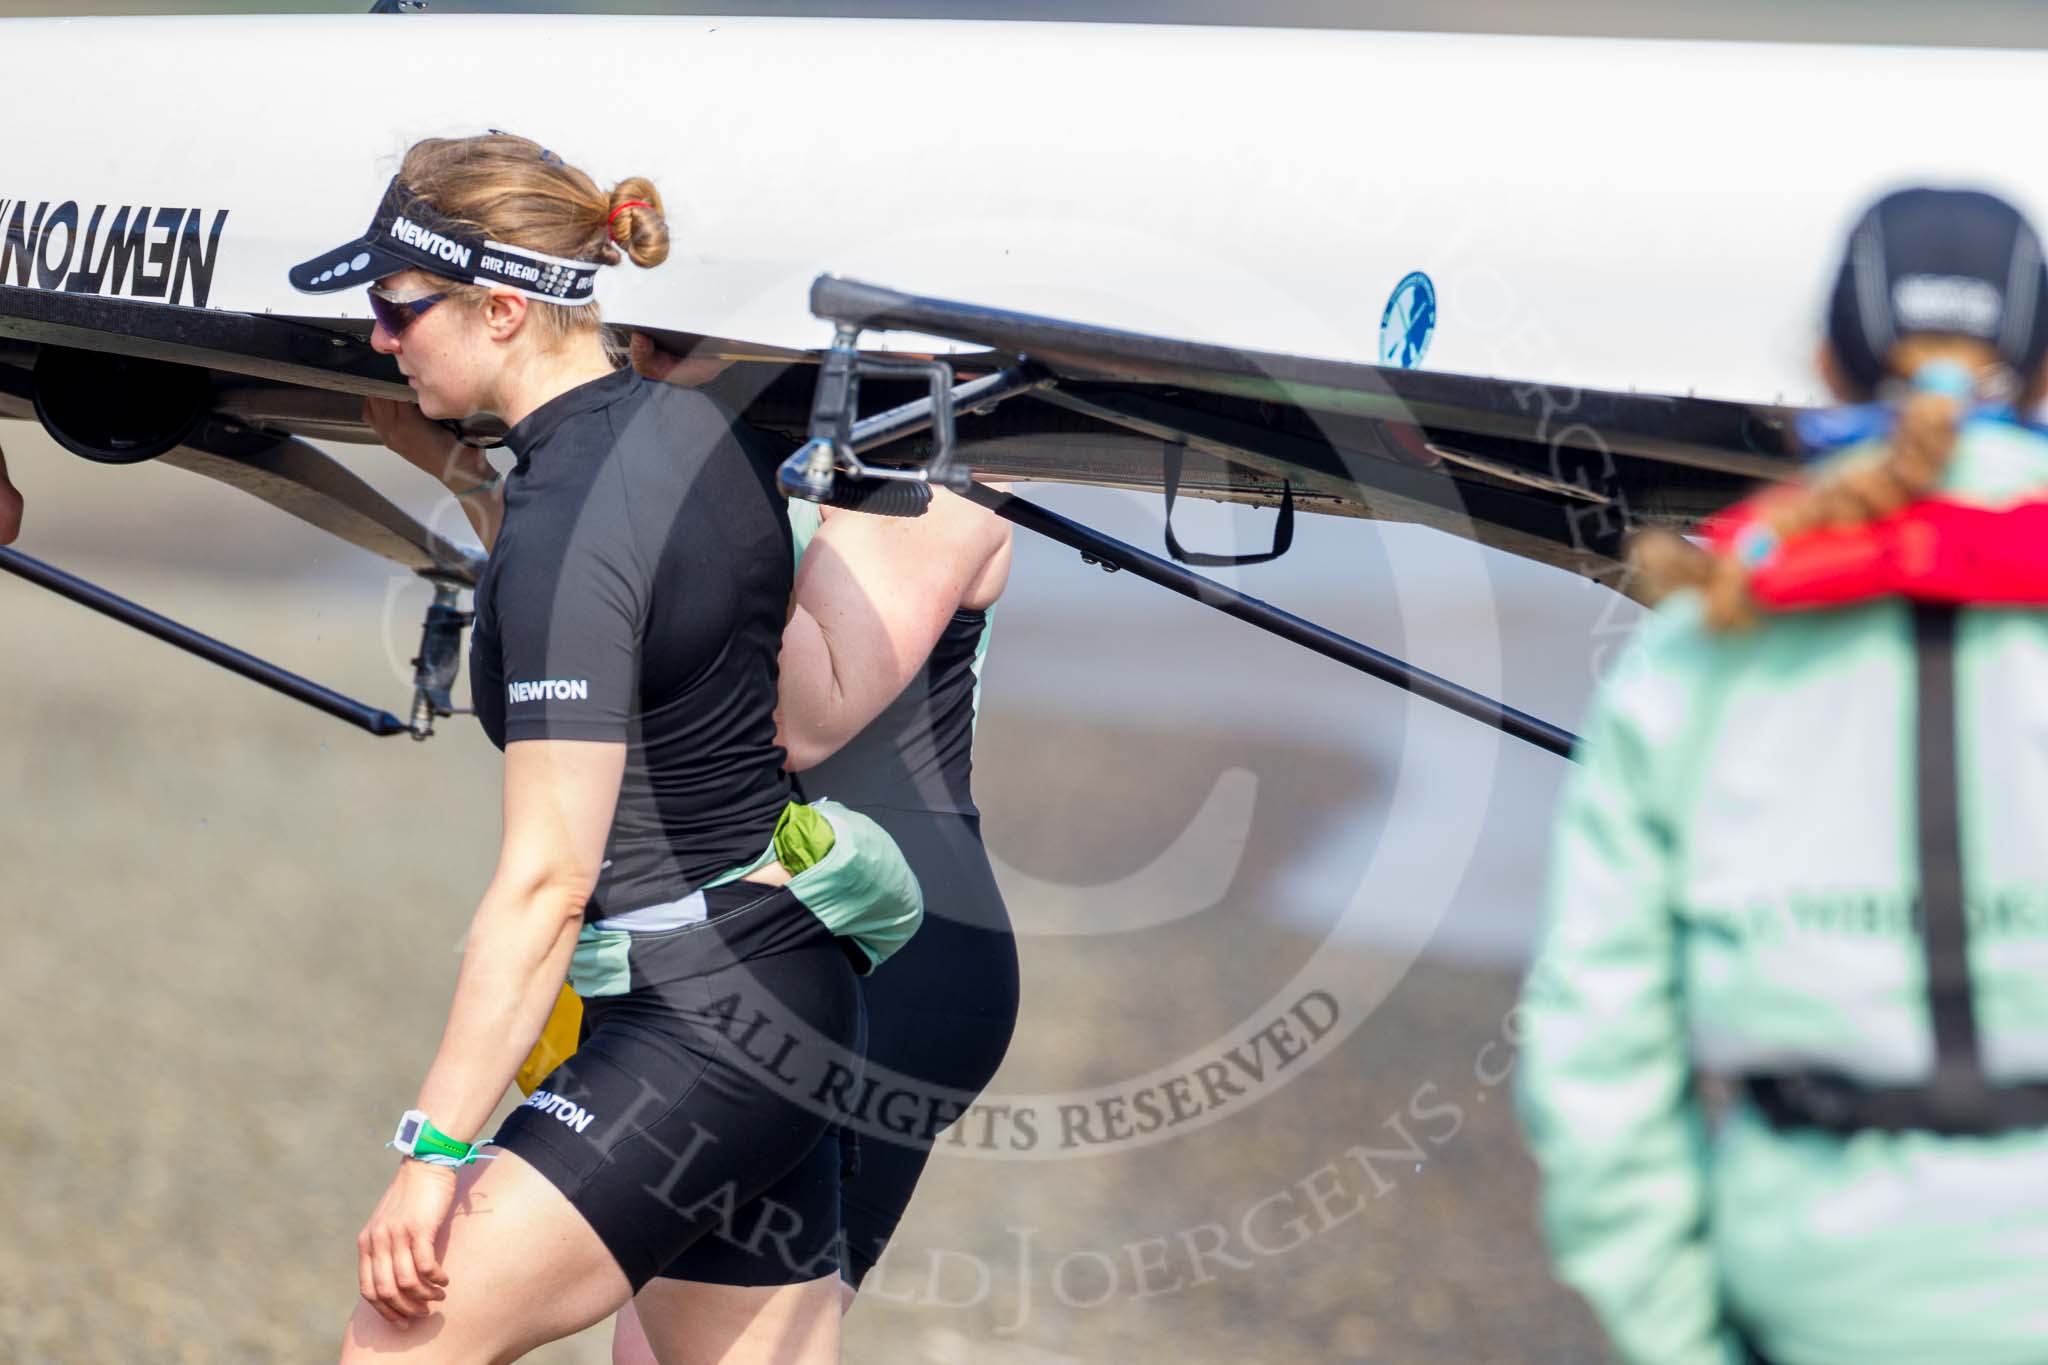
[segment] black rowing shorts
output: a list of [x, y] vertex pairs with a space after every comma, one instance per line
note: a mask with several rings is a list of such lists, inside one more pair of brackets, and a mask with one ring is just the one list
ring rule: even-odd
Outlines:
[[712, 1236], [748, 1250], [749, 1284], [800, 1284], [838, 1271], [840, 1159], [832, 1135], [860, 1075], [860, 999], [851, 952], [789, 890], [739, 882], [705, 890], [709, 919], [673, 930], [629, 936], [630, 991], [585, 1000], [588, 1037], [500, 1127], [495, 1142], [530, 1163], [564, 1193], [602, 1239], [636, 1291], [699, 1240]]

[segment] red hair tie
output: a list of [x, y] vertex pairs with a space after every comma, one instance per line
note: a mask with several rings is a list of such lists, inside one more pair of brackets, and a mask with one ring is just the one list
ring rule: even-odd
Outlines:
[[645, 201], [625, 201], [612, 210], [607, 220], [608, 234], [612, 228], [618, 214], [631, 207], [647, 207], [651, 209], [655, 206]]

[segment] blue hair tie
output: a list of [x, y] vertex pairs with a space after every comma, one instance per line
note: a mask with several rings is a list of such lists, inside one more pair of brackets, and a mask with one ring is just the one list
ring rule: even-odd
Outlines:
[[1943, 358], [1927, 361], [1914, 372], [1911, 381], [1914, 390], [1947, 396], [1966, 403], [1976, 396], [1976, 378], [1968, 367], [1953, 359]]
[[1735, 556], [1744, 566], [1753, 570], [1761, 566], [1774, 555], [1780, 543], [1777, 533], [1760, 522], [1753, 522], [1742, 529], [1735, 538], [1732, 548]]
[[[1850, 446], [1887, 438], [1897, 425], [1897, 405], [1886, 401], [1836, 408], [1801, 411], [1792, 424], [1805, 460], [1817, 459]], [[1948, 394], [1966, 403], [1960, 418], [1963, 425], [1981, 421], [2008, 423], [2038, 435], [2048, 436], [2048, 426], [2025, 419], [2010, 402], [2001, 400], [1969, 402], [1975, 384], [1967, 369], [1950, 361], [1938, 361], [1922, 367], [1912, 379], [1916, 390]]]
[[1801, 411], [1793, 424], [1805, 458], [1815, 458], [1851, 446], [1888, 437], [1896, 423], [1896, 410], [1887, 403], [1870, 403], [1851, 406]]

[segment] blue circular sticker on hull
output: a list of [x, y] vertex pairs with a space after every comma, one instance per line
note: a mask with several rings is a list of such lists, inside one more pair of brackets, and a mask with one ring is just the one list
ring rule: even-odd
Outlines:
[[1413, 369], [1421, 363], [1435, 329], [1437, 310], [1435, 289], [1429, 275], [1419, 271], [1410, 273], [1399, 282], [1390, 296], [1381, 319], [1379, 343], [1379, 357], [1381, 365]]

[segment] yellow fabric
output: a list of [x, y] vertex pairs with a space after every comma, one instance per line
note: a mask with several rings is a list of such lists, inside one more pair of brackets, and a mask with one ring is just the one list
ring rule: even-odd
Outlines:
[[582, 1001], [566, 983], [561, 989], [551, 1014], [538, 1040], [517, 1074], [516, 1083], [523, 1094], [531, 1096], [545, 1077], [577, 1051], [583, 1011]]

